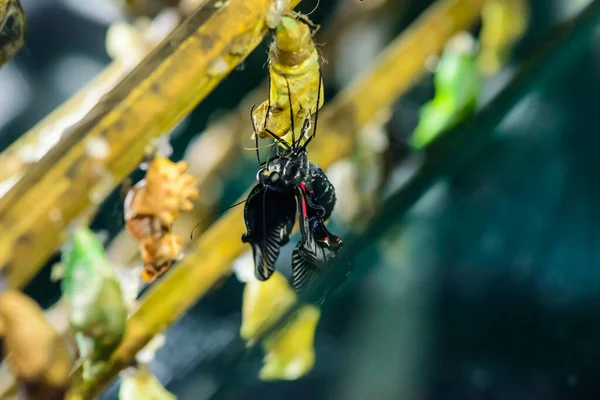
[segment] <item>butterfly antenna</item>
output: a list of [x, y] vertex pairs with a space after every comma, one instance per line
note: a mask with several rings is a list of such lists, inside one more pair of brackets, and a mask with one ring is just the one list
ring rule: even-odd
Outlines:
[[313, 10], [306, 14], [306, 17], [310, 16], [312, 14], [316, 11], [320, 4], [320, 0], [317, 0], [317, 2], [314, 8], [313, 9]]
[[190, 235], [190, 240], [193, 240], [193, 235], [196, 229], [204, 222], [210, 218], [218, 214], [226, 211], [242, 204], [246, 202], [248, 200], [246, 199], [232, 205], [219, 210], [212, 213], [205, 218], [200, 221], [199, 223], [194, 226]]
[[272, 147], [278, 143], [274, 142], [273, 143], [266, 145], [253, 148], [244, 148], [244, 150], [250, 151], [259, 150], [257, 149], [262, 149], [270, 147]]

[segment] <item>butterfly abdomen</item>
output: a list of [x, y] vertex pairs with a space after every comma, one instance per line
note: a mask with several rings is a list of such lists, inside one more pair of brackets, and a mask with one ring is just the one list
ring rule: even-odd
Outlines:
[[323, 216], [323, 220], [327, 220], [330, 216], [334, 208], [336, 201], [335, 189], [319, 165], [311, 162], [309, 162], [308, 187], [313, 191], [312, 196], [315, 203], [325, 209], [325, 215]]

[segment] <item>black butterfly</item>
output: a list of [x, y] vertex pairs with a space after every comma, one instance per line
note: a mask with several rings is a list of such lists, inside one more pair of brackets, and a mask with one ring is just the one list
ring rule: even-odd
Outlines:
[[[302, 238], [292, 253], [292, 282], [296, 292], [301, 292], [329, 266], [342, 246], [342, 240], [328, 231], [324, 223], [331, 215], [336, 201], [335, 190], [320, 167], [308, 160], [306, 147], [315, 136], [318, 116], [318, 109], [315, 115], [314, 128], [310, 136], [306, 136], [310, 129], [311, 121], [310, 115], [304, 122], [300, 137], [295, 141], [293, 119], [291, 124], [292, 134], [291, 145], [266, 128], [267, 118], [265, 118], [265, 130], [279, 144], [277, 157], [261, 163], [258, 148], [258, 135], [255, 134], [258, 164], [262, 167], [257, 174], [258, 183], [252, 190], [247, 198], [244, 211], [244, 217], [247, 232], [242, 236], [242, 241], [251, 245], [253, 252], [256, 278], [262, 281], [266, 280], [274, 273], [274, 265], [280, 253], [280, 248], [288, 242], [297, 214]], [[290, 115], [292, 109], [290, 99]], [[317, 104], [321, 101], [318, 97]]]

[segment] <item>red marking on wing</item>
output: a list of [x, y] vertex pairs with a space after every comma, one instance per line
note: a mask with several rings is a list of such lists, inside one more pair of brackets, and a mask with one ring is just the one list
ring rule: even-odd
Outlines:
[[[302, 207], [303, 217], [306, 218], [307, 218], [307, 211], [306, 202], [304, 196], [302, 196]], [[302, 181], [300, 184], [300, 185], [302, 192], [305, 193], [306, 191], [305, 185]]]

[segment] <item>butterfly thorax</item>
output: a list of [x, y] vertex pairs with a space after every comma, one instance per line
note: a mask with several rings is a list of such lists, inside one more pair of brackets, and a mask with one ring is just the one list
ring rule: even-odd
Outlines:
[[258, 172], [257, 179], [262, 184], [271, 190], [282, 192], [293, 192], [295, 188], [299, 186], [299, 184], [307, 179], [309, 172], [309, 164], [305, 151], [300, 150], [269, 161], [265, 167]]

